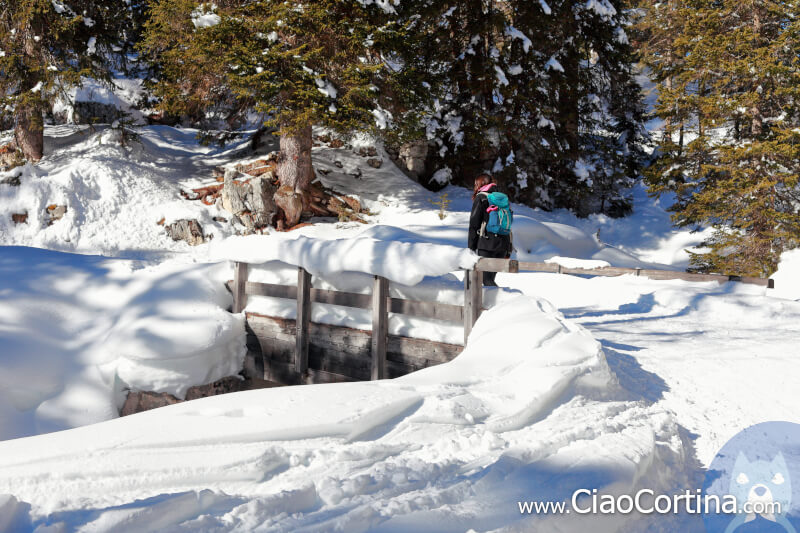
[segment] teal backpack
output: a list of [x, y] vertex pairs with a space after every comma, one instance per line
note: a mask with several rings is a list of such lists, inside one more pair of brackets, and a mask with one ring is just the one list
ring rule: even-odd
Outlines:
[[513, 221], [513, 213], [509, 206], [509, 200], [506, 194], [498, 192], [493, 192], [486, 195], [490, 206], [487, 210], [489, 214], [489, 218], [484, 231], [499, 235], [510, 235]]

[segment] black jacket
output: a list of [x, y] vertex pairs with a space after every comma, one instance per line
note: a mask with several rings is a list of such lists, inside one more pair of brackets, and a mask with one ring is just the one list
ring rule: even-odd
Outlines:
[[487, 232], [484, 237], [479, 236], [480, 231], [483, 224], [488, 222], [489, 215], [487, 211], [489, 204], [486, 194], [478, 194], [474, 200], [470, 218], [468, 242], [468, 246], [471, 250], [476, 251], [480, 256], [482, 251], [491, 257], [505, 257], [510, 256], [512, 249], [511, 239], [510, 236], [494, 234]]

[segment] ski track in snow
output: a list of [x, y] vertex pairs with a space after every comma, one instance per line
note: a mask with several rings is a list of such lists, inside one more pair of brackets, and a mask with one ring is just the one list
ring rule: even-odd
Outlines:
[[[127, 418], [26, 439], [0, 442], [0, 530], [158, 531], [402, 531], [529, 530], [533, 524], [515, 512], [517, 500], [566, 500], [576, 488], [596, 487], [617, 495], [645, 488], [667, 492], [692, 488], [719, 448], [742, 428], [766, 420], [799, 421], [791, 387], [800, 377], [795, 361], [800, 324], [800, 302], [778, 299], [764, 289], [741, 285], [620, 278], [593, 278], [526, 273], [498, 275], [498, 282], [528, 295], [517, 299], [490, 295], [497, 308], [483, 317], [464, 354], [451, 363], [392, 381], [254, 391], [201, 400]], [[145, 127], [142, 144], [122, 150], [103, 132], [87, 136], [68, 129], [49, 129], [48, 155], [17, 197], [0, 187], [0, 207], [11, 210], [21, 198], [33, 202], [29, 227], [0, 226], [0, 243], [139, 259], [117, 267], [127, 276], [138, 269], [189, 271], [214, 257], [215, 244], [192, 249], [166, 239], [158, 218], [198, 218], [217, 241], [237, 233], [234, 227], [210, 220], [219, 211], [179, 200], [178, 189], [209, 185], [211, 167], [227, 163], [238, 150], [201, 147], [191, 131]], [[384, 167], [370, 170], [352, 150], [314, 148], [314, 168], [330, 172], [320, 180], [342, 192], [358, 194], [372, 213], [369, 226], [323, 221], [279, 238], [362, 239], [463, 246], [471, 204], [468, 190], [445, 188], [451, 202], [443, 221], [431, 202], [441, 198], [406, 178], [380, 149]], [[598, 214], [581, 220], [564, 211], [548, 213], [517, 206], [514, 226], [519, 258], [631, 266], [660, 265], [682, 270], [688, 261], [685, 251], [705, 236], [672, 229], [664, 207], [670, 199], [652, 200], [637, 186], [634, 216], [618, 221]], [[703, 524], [688, 517], [587, 516], [536, 517], [535, 527], [549, 531], [701, 531]], [[53, 335], [73, 331], [93, 336], [92, 317], [77, 312], [76, 302], [59, 302], [69, 319]], [[39, 214], [52, 201], [70, 205], [65, 219], [47, 227]], [[16, 330], [14, 311], [0, 306], [0, 337]], [[364, 280], [353, 275], [315, 282], [321, 286], [354, 287]], [[442, 301], [459, 298], [457, 277], [436, 288]], [[75, 293], [85, 271], [58, 286], [59, 299]], [[279, 269], [253, 271], [273, 283], [289, 275]], [[24, 296], [13, 283], [0, 287], [0, 295]], [[30, 283], [55, 281], [32, 270]], [[104, 287], [96, 286], [93, 298], [103, 300]], [[43, 343], [61, 342], [45, 331]], [[1, 263], [14, 249], [0, 248]], [[42, 268], [62, 260], [49, 255]], [[481, 328], [495, 331], [481, 341]], [[15, 417], [1, 404], [0, 415]], [[395, 288], [413, 296], [413, 287]], [[120, 273], [108, 278], [120, 285]]]

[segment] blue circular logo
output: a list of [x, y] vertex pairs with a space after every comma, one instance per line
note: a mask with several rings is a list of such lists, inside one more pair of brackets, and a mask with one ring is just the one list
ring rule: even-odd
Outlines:
[[711, 463], [703, 484], [703, 517], [707, 533], [800, 532], [800, 424], [785, 422], [765, 422], [746, 429], [728, 441]]

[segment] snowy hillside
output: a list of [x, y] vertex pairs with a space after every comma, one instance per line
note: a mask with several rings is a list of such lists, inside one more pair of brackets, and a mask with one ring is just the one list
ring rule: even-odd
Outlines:
[[[200, 400], [119, 419], [120, 394], [127, 388], [170, 392], [180, 397], [188, 387], [234, 374], [241, 368], [244, 342], [243, 317], [226, 312], [231, 300], [222, 282], [233, 276], [229, 258], [269, 262], [252, 270], [253, 280], [277, 283], [297, 281], [293, 265], [316, 261], [317, 286], [368, 293], [367, 275], [381, 273], [404, 285], [393, 290], [435, 292], [440, 302], [457, 303], [464, 297], [458, 270], [475, 259], [465, 248], [471, 192], [451, 186], [435, 195], [407, 178], [378, 146], [383, 165], [374, 170], [355, 151], [366, 139], [344, 148], [316, 147], [312, 154], [322, 182], [341, 193], [358, 195], [369, 212], [368, 225], [324, 219], [292, 232], [243, 237], [221, 209], [181, 198], [180, 191], [215, 183], [213, 167], [241, 162], [244, 144], [216, 150], [196, 142], [195, 131], [160, 127], [143, 128], [140, 142], [122, 148], [108, 129], [94, 133], [59, 126], [48, 130], [48, 152], [41, 164], [1, 174], [0, 179], [19, 177], [19, 185], [0, 184], [0, 396], [0, 440], [0, 452], [0, 530], [80, 531], [289, 531], [528, 530], [533, 526], [549, 531], [701, 531], [702, 521], [688, 517], [520, 515], [517, 501], [565, 501], [577, 487], [624, 495], [644, 487], [666, 494], [692, 487], [724, 442], [747, 425], [770, 419], [798, 420], [790, 385], [800, 380], [794, 359], [800, 328], [797, 255], [786, 254], [773, 291], [745, 285], [620, 278], [588, 278], [530, 273], [498, 275], [503, 291], [487, 291], [486, 302], [494, 307], [480, 318], [463, 354], [450, 363], [388, 381], [266, 389]], [[582, 220], [564, 211], [548, 213], [514, 205], [516, 258], [588, 265], [686, 267], [685, 248], [699, 243], [703, 235], [673, 230], [662, 206], [637, 188], [633, 216], [616, 220], [598, 214]], [[172, 241], [158, 222], [196, 218], [213, 241], [196, 247]], [[425, 323], [408, 325], [424, 338], [456, 339], [461, 331]], [[270, 300], [253, 298], [251, 305], [279, 316], [292, 312]], [[322, 315], [314, 319], [358, 325], [369, 317]], [[51, 224], [46, 215], [49, 204], [66, 205], [66, 214]], [[14, 223], [6, 213], [28, 212], [26, 223]], [[437, 202], [445, 193], [451, 202], [441, 218]]]

